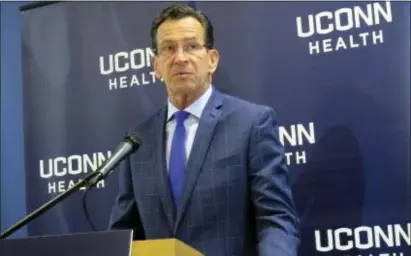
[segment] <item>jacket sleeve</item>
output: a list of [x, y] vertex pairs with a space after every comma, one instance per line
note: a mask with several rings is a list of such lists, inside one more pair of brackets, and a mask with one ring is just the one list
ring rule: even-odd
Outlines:
[[139, 213], [133, 191], [131, 174], [130, 159], [129, 157], [126, 157], [120, 165], [119, 176], [119, 190], [114, 203], [111, 213], [108, 230], [121, 229], [133, 229], [134, 233], [133, 238], [135, 240], [141, 240], [145, 239], [144, 230], [143, 230]]
[[298, 254], [299, 240], [299, 221], [292, 196], [291, 187], [288, 170], [285, 160], [284, 148], [279, 139], [278, 130], [278, 124], [274, 110], [270, 108], [265, 108], [254, 123], [251, 134], [249, 149], [249, 173], [251, 194], [252, 202], [254, 207], [257, 235], [259, 256], [294, 256]]

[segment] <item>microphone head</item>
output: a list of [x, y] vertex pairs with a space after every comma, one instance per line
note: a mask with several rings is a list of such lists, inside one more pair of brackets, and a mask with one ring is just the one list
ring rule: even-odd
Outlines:
[[135, 134], [129, 134], [125, 136], [124, 141], [129, 142], [132, 146], [132, 151], [138, 150], [137, 149], [141, 144], [141, 139]]

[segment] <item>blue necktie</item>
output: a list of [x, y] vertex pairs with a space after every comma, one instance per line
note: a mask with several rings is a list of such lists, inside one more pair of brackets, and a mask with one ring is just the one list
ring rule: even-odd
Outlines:
[[176, 126], [173, 138], [172, 143], [170, 154], [169, 167], [169, 176], [170, 186], [172, 193], [174, 201], [175, 209], [177, 211], [179, 206], [183, 185], [184, 176], [184, 172], [186, 164], [186, 154], [185, 149], [186, 131], [184, 125], [184, 121], [189, 115], [189, 113], [184, 111], [177, 111], [175, 114]]

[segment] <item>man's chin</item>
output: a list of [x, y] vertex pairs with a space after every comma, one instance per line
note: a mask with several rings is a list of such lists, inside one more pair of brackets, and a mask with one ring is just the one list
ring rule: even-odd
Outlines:
[[196, 90], [196, 87], [194, 83], [192, 82], [186, 81], [182, 81], [180, 82], [176, 81], [173, 87], [173, 88], [176, 92], [183, 93], [188, 93], [192, 92]]

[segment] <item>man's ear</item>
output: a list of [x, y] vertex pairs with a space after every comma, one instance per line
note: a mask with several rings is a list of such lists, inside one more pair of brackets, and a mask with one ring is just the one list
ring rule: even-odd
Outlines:
[[156, 76], [158, 79], [162, 79], [162, 76], [160, 72], [159, 65], [158, 61], [157, 56], [152, 56], [151, 58], [151, 62]]
[[209, 53], [209, 61], [208, 70], [210, 74], [213, 74], [217, 68], [219, 61], [220, 56], [218, 50], [216, 49], [210, 49], [208, 55]]

